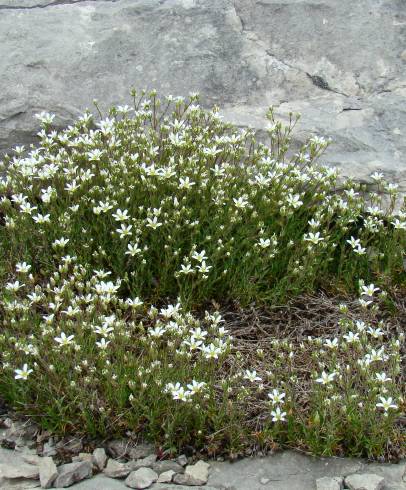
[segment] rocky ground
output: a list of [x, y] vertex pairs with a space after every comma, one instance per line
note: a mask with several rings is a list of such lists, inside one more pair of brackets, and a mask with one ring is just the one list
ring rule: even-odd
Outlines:
[[323, 458], [310, 457], [297, 452], [289, 451], [239, 460], [232, 463], [218, 460], [206, 462], [195, 457], [182, 455], [172, 460], [158, 458], [152, 445], [142, 443], [136, 444], [129, 439], [111, 440], [91, 450], [89, 444], [78, 438], [57, 439], [39, 430], [32, 424], [19, 422], [6, 417], [2, 421], [2, 428], [0, 432], [0, 488], [4, 490], [20, 490], [39, 487], [44, 488], [64, 488], [73, 486], [76, 490], [110, 490], [127, 488], [161, 490], [185, 490], [189, 488], [212, 490], [338, 490], [342, 489], [357, 490], [406, 490], [406, 461], [393, 464], [368, 463], [357, 459]]
[[297, 144], [312, 133], [332, 138], [334, 143], [328, 150], [325, 161], [342, 168], [345, 174], [364, 179], [376, 170], [383, 170], [389, 179], [397, 182], [406, 191], [406, 106], [404, 102], [406, 93], [406, 10], [404, 0], [208, 0], [4, 0], [0, 1], [0, 152], [22, 143], [32, 142], [39, 127], [32, 114], [45, 110], [57, 113], [56, 123], [62, 127], [68, 124], [97, 98], [105, 109], [111, 104], [129, 102], [129, 88], [157, 88], [161, 94], [186, 95], [191, 91], [200, 91], [204, 106], [219, 104], [226, 118], [242, 126], [250, 125], [260, 130], [264, 128], [266, 107], [276, 105], [276, 115], [286, 119], [290, 110], [304, 114], [296, 133]]

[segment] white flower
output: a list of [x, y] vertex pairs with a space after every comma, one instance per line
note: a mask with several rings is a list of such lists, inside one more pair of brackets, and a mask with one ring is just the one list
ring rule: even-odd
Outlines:
[[250, 370], [246, 370], [244, 374], [243, 378], [248, 380], [253, 383], [254, 382], [258, 381], [262, 381], [262, 378], [258, 376], [257, 377], [257, 373], [255, 370], [251, 371]]
[[63, 332], [61, 332], [60, 337], [55, 337], [54, 340], [61, 346], [65, 346], [69, 345], [73, 342], [74, 336], [75, 335], [65, 336], [67, 335]]
[[203, 262], [203, 261], [207, 260], [205, 249], [200, 252], [194, 251], [192, 254], [192, 258], [199, 262]]
[[133, 257], [141, 253], [142, 251], [140, 247], [139, 249], [138, 243], [134, 244], [130, 243], [128, 243], [127, 247], [127, 251], [124, 253]]
[[359, 333], [355, 333], [350, 331], [348, 334], [344, 335], [343, 338], [346, 339], [347, 343], [350, 343], [359, 342]]
[[186, 263], [188, 264], [181, 264], [181, 269], [179, 272], [179, 274], [183, 274], [186, 275], [194, 273], [194, 269], [192, 267], [190, 263]]
[[399, 219], [395, 219], [392, 223], [395, 229], [399, 229], [406, 230], [406, 221], [400, 221]]
[[243, 209], [247, 207], [249, 203], [245, 197], [241, 197], [237, 198], [233, 198], [233, 201], [237, 209]]
[[189, 189], [196, 184], [188, 178], [190, 177], [186, 177], [184, 178], [180, 178], [179, 181], [179, 189]]
[[126, 301], [126, 304], [131, 307], [135, 309], [142, 305], [144, 303], [139, 299], [141, 298], [137, 297], [133, 299], [128, 298]]
[[62, 237], [63, 238], [54, 241], [52, 245], [55, 247], [59, 247], [62, 248], [66, 246], [69, 241], [69, 239]]
[[22, 368], [23, 369], [17, 369], [13, 372], [15, 372], [15, 379], [18, 379], [27, 380], [28, 376], [34, 371], [32, 369], [28, 369], [28, 365], [26, 364], [24, 364]]
[[206, 383], [204, 382], [199, 382], [195, 380], [192, 380], [191, 384], [188, 384], [187, 387], [190, 391], [190, 393], [192, 396], [196, 394], [201, 393], [206, 386]]
[[218, 359], [218, 357], [222, 352], [222, 350], [214, 345], [215, 344], [211, 344], [207, 346], [203, 346], [201, 349], [207, 359]]
[[371, 176], [372, 179], [379, 182], [380, 181], [383, 179], [384, 175], [382, 173], [378, 172], [374, 172]]
[[23, 262], [21, 263], [17, 263], [16, 266], [16, 271], [19, 273], [27, 273], [30, 271], [31, 267], [32, 266], [26, 263], [27, 262]]
[[279, 404], [283, 404], [284, 403], [285, 393], [281, 392], [277, 389], [273, 389], [272, 392], [268, 393], [268, 396], [272, 402], [273, 405]]
[[267, 248], [271, 245], [271, 241], [270, 239], [266, 239], [260, 238], [258, 244], [259, 247], [263, 249]]
[[303, 203], [300, 199], [300, 195], [298, 194], [292, 195], [294, 194], [289, 194], [287, 197], [287, 204], [291, 207], [295, 209], [301, 206]]
[[386, 373], [382, 372], [383, 373], [375, 373], [376, 378], [379, 382], [383, 383], [391, 381], [391, 378], [389, 377], [387, 377]]
[[316, 245], [320, 242], [324, 240], [324, 238], [320, 236], [320, 232], [316, 232], [316, 233], [309, 232], [309, 233], [304, 235], [304, 240], [307, 241], [308, 241]]
[[357, 320], [356, 323], [356, 327], [359, 332], [363, 332], [366, 328], [367, 326], [364, 321]]
[[36, 114], [35, 113], [35, 118], [39, 119], [42, 124], [51, 124], [53, 121], [55, 117], [55, 115], [43, 111], [43, 112]]
[[351, 236], [351, 238], [346, 242], [350, 244], [352, 248], [355, 248], [360, 246], [360, 239], [355, 239], [355, 238]]
[[373, 284], [371, 284], [367, 286], [363, 285], [361, 287], [361, 295], [365, 295], [369, 297], [373, 297], [374, 293], [379, 291], [380, 289]]
[[39, 224], [48, 223], [50, 222], [50, 214], [45, 215], [39, 214], [36, 215], [32, 217], [34, 221], [35, 222]]
[[117, 109], [117, 112], [124, 114], [126, 114], [134, 110], [134, 109], [127, 105], [121, 106], [122, 105], [118, 105], [116, 109]]
[[355, 248], [354, 249], [354, 253], [359, 254], [357, 255], [362, 255], [366, 254], [366, 248], [363, 248], [360, 244]]
[[103, 150], [97, 149], [93, 149], [95, 150], [88, 151], [87, 156], [88, 157], [90, 161], [99, 161], [103, 154]]
[[334, 349], [338, 347], [338, 338], [334, 338], [333, 340], [327, 339], [326, 340], [324, 344], [324, 346], [325, 346], [331, 349]]
[[382, 328], [377, 328], [375, 329], [371, 327], [369, 327], [367, 331], [371, 336], [377, 339], [378, 338], [383, 336], [384, 334], [384, 332], [380, 329]]
[[103, 337], [100, 341], [96, 341], [96, 344], [99, 348], [103, 350], [107, 349], [108, 345], [109, 345], [110, 341], [105, 341], [107, 340]]
[[114, 214], [112, 215], [115, 220], [121, 222], [130, 219], [130, 216], [128, 215], [128, 211], [126, 210], [117, 209], [116, 213], [112, 213]]
[[320, 378], [318, 378], [317, 377], [316, 382], [321, 384], [326, 385], [330, 384], [334, 379], [337, 373], [335, 372], [329, 374], [324, 371], [323, 371], [320, 376]]
[[129, 225], [121, 224], [121, 227], [117, 229], [116, 230], [116, 231], [119, 235], [121, 239], [127, 236], [131, 235], [131, 233], [132, 225]]
[[190, 339], [185, 339], [182, 343], [182, 345], [184, 345], [188, 347], [190, 351], [193, 351], [199, 349], [203, 345], [203, 341], [195, 338], [196, 337], [191, 336]]
[[204, 340], [208, 333], [207, 331], [201, 329], [201, 327], [197, 327], [197, 328], [191, 330], [192, 337], [199, 340]]
[[274, 422], [285, 421], [286, 413], [281, 410], [278, 406], [275, 410], [271, 411], [272, 421]]
[[213, 267], [208, 265], [207, 265], [205, 261], [203, 261], [199, 266], [198, 264], [197, 268], [201, 274], [207, 274], [210, 270]]
[[18, 280], [14, 282], [10, 282], [6, 284], [5, 289], [9, 291], [16, 292], [22, 287], [26, 285], [24, 284], [20, 284], [20, 282]]
[[389, 409], [397, 409], [398, 407], [397, 405], [393, 403], [393, 401], [392, 397], [388, 397], [387, 400], [385, 397], [381, 396], [379, 396], [380, 402], [376, 404], [376, 407], [381, 408], [383, 408], [385, 412], [388, 412]]
[[162, 226], [162, 223], [158, 221], [157, 215], [152, 218], [148, 217], [146, 226], [150, 228], [155, 230], [159, 227]]
[[308, 223], [310, 226], [310, 227], [314, 229], [319, 227], [320, 225], [320, 221], [312, 219], [308, 221]]
[[373, 301], [371, 300], [364, 300], [363, 298], [359, 298], [358, 301], [360, 303], [361, 307], [366, 308], [368, 308], [366, 307], [373, 303]]
[[72, 318], [74, 317], [80, 313], [80, 310], [78, 306], [72, 307], [70, 304], [67, 309], [61, 312], [65, 314], [70, 318]]
[[108, 325], [108, 323], [106, 323], [101, 326], [96, 326], [94, 329], [95, 333], [96, 333], [104, 337], [108, 337], [110, 333], [114, 331], [114, 328]]

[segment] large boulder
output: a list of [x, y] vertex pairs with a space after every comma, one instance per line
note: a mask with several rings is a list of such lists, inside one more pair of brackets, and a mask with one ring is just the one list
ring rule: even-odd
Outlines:
[[276, 106], [276, 115], [286, 120], [290, 111], [303, 113], [295, 135], [297, 145], [312, 133], [333, 138], [323, 161], [341, 167], [345, 174], [363, 179], [376, 170], [382, 170], [406, 190], [406, 51], [404, 41], [406, 34], [406, 11], [402, 0], [185, 0], [0, 0], [0, 153], [10, 150], [14, 145], [33, 142], [39, 127], [32, 115], [43, 110], [56, 113], [55, 124], [60, 127], [67, 125], [97, 98], [104, 109], [112, 104], [129, 102], [129, 87], [157, 89], [160, 94], [186, 95], [191, 91], [200, 91], [205, 107], [217, 104], [222, 108], [225, 118], [242, 126], [250, 125], [259, 130], [266, 128], [265, 110], [270, 105]]

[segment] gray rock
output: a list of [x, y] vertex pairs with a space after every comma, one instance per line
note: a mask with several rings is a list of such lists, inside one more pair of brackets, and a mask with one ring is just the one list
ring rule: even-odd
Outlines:
[[108, 455], [115, 459], [123, 458], [128, 456], [128, 451], [132, 448], [132, 444], [130, 440], [126, 439], [116, 439], [108, 442], [106, 447]]
[[0, 476], [6, 479], [14, 480], [15, 479], [39, 479], [39, 470], [37, 466], [32, 465], [23, 463], [16, 461], [15, 463], [9, 462], [5, 464], [0, 464]]
[[103, 473], [107, 476], [111, 478], [123, 478], [127, 477], [132, 470], [132, 468], [126, 463], [122, 463], [112, 459], [108, 459], [107, 466], [104, 468]]
[[76, 462], [62, 465], [58, 467], [58, 475], [54, 482], [54, 488], [63, 488], [68, 487], [75, 483], [92, 476], [92, 464], [86, 460], [82, 462]]
[[56, 455], [57, 453], [56, 449], [52, 442], [48, 441], [49, 442], [45, 442], [43, 446], [42, 455], [45, 457], [51, 457]]
[[134, 471], [140, 468], [147, 467], [152, 469], [156, 461], [156, 457], [155, 455], [151, 455], [144, 458], [129, 461], [128, 464], [132, 471]]
[[233, 487], [228, 486], [216, 487], [204, 485], [205, 486], [194, 486], [192, 487], [183, 485], [166, 483], [155, 483], [151, 490], [209, 490], [247, 490], [247, 487], [241, 487], [241, 489], [237, 489]]
[[1, 446], [11, 449], [16, 449], [28, 447], [32, 448], [36, 446], [36, 442], [35, 439], [38, 429], [35, 424], [29, 421], [24, 422], [20, 421], [14, 421], [7, 418], [5, 424], [6, 430], [0, 431], [0, 442]]
[[72, 453], [77, 455], [78, 454], [82, 451], [83, 447], [83, 443], [82, 443], [81, 439], [74, 437], [70, 438], [65, 438], [60, 441], [56, 444], [56, 448], [67, 452]]
[[203, 461], [198, 461], [196, 464], [187, 466], [184, 474], [177, 474], [173, 477], [173, 481], [178, 484], [191, 486], [206, 485], [208, 478], [208, 472], [210, 465]]
[[349, 490], [382, 490], [384, 483], [384, 478], [375, 474], [369, 473], [364, 473], [362, 474], [354, 474], [350, 475], [345, 478], [345, 484]]
[[384, 170], [406, 190], [406, 169], [404, 163], [406, 148], [406, 110], [403, 102], [406, 94], [406, 79], [404, 37], [404, 2], [389, 0], [338, 1], [330, 0], [234, 0], [142, 0], [98, 1], [2, 0], [0, 25], [0, 149], [7, 152], [16, 145], [33, 142], [39, 127], [32, 114], [45, 110], [56, 113], [55, 124], [59, 127], [69, 125], [96, 97], [104, 108], [116, 103], [127, 103], [129, 87], [156, 88], [163, 94], [187, 95], [189, 91], [200, 91], [204, 106], [219, 105], [225, 118], [243, 126], [251, 125], [262, 135], [266, 126], [265, 109], [272, 104], [276, 106], [276, 115], [286, 119], [290, 110], [304, 114], [293, 141], [296, 147], [312, 132], [334, 138], [323, 160], [342, 168], [344, 173], [364, 179], [375, 170]]
[[51, 457], [44, 457], [40, 458], [39, 465], [39, 475], [41, 487], [46, 489], [51, 488], [54, 481], [58, 475], [57, 467]]
[[92, 454], [88, 453], [80, 452], [77, 456], [73, 456], [72, 458], [72, 462], [76, 462], [87, 461], [93, 463], [93, 461]]
[[341, 477], [324, 477], [316, 480], [316, 486], [317, 490], [341, 490], [343, 487], [343, 478]]
[[106, 465], [108, 459], [104, 448], [96, 448], [93, 452], [92, 457], [93, 463], [98, 470], [102, 471]]
[[182, 465], [173, 460], [164, 460], [160, 461], [156, 461], [152, 467], [155, 472], [159, 475], [164, 472], [166, 472], [170, 470], [174, 472], [175, 473], [184, 473], [184, 469]]
[[42, 458], [34, 453], [28, 453], [24, 451], [21, 455], [22, 459], [27, 463], [31, 465], [39, 465], [40, 461], [44, 458]]
[[131, 472], [125, 481], [126, 486], [136, 489], [145, 489], [150, 487], [153, 483], [157, 481], [158, 475], [150, 468], [142, 468]]
[[157, 481], [159, 483], [168, 483], [172, 482], [173, 478], [176, 473], [172, 470], [167, 470], [169, 471], [165, 471], [160, 474]]
[[177, 458], [177, 462], [182, 466], [184, 467], [185, 466], [188, 464], [188, 459], [186, 455], [182, 454]]
[[127, 454], [130, 459], [136, 460], [149, 457], [150, 456], [155, 455], [155, 449], [153, 445], [148, 443], [140, 443], [132, 447], [128, 450]]

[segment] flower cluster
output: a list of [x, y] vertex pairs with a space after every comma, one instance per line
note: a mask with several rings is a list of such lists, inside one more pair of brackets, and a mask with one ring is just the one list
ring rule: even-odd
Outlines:
[[[163, 105], [154, 92], [142, 93], [132, 106], [117, 106], [97, 122], [88, 111], [73, 125], [61, 131], [52, 130], [53, 114], [37, 115], [42, 126], [37, 147], [17, 147], [0, 165], [5, 178], [0, 181], [1, 300], [0, 385], [2, 395], [13, 406], [28, 411], [46, 426], [62, 432], [68, 429], [85, 430], [92, 435], [105, 435], [116, 420], [122, 429], [142, 432], [170, 450], [191, 443], [210, 448], [220, 441], [230, 450], [241, 449], [256, 432], [266, 441], [294, 444], [292, 437], [316, 452], [340, 453], [342, 441], [356, 439], [355, 454], [375, 454], [382, 450], [404, 401], [399, 387], [401, 338], [394, 340], [378, 315], [377, 299], [385, 301], [384, 284], [396, 283], [402, 278], [406, 223], [406, 210], [396, 205], [397, 190], [380, 175], [373, 175], [371, 190], [345, 179], [337, 192], [338, 172], [318, 162], [328, 142], [313, 136], [297, 153], [287, 157], [293, 121], [287, 126], [275, 122], [272, 109], [268, 112], [270, 145], [257, 144], [250, 129], [242, 131], [222, 121], [217, 109], [202, 110], [194, 93], [189, 99], [166, 97]], [[257, 364], [247, 363], [231, 335], [232, 329], [219, 312], [226, 305], [269, 304], [273, 301], [323, 286], [359, 289], [360, 318], [347, 317], [344, 305], [336, 336], [308, 337], [295, 343], [270, 336]], [[365, 433], [375, 440], [366, 448]]]
[[[397, 190], [380, 175], [372, 175], [372, 190], [347, 180], [340, 184], [341, 192], [336, 192], [339, 171], [320, 164], [319, 160], [329, 141], [315, 136], [288, 159], [287, 154], [293, 122], [286, 126], [275, 122], [272, 108], [267, 115], [271, 122], [269, 146], [255, 143], [252, 130], [240, 130], [222, 121], [217, 108], [207, 112], [199, 106], [196, 93], [188, 99], [167, 97], [165, 111], [153, 90], [148, 97], [143, 92], [134, 107], [122, 106], [112, 108], [98, 123], [88, 111], [73, 125], [62, 131], [52, 130], [53, 115], [42, 113], [37, 116], [42, 125], [39, 146], [28, 151], [19, 146], [3, 162], [4, 179], [0, 183], [1, 200], [0, 206], [5, 226], [0, 228], [0, 239], [7, 247], [10, 267], [31, 265], [33, 274], [50, 274], [57, 262], [70, 255], [94, 270], [109, 268], [112, 281], [123, 280], [131, 294], [138, 294], [149, 300], [158, 297], [181, 298], [184, 303], [194, 306], [214, 299], [218, 301], [238, 300], [243, 304], [258, 301], [267, 303], [273, 299], [311, 289], [337, 278], [353, 285], [353, 277], [365, 277], [373, 271], [390, 273], [401, 268], [405, 241], [406, 213], [396, 205]], [[382, 196], [383, 191], [389, 195], [389, 204]]]

